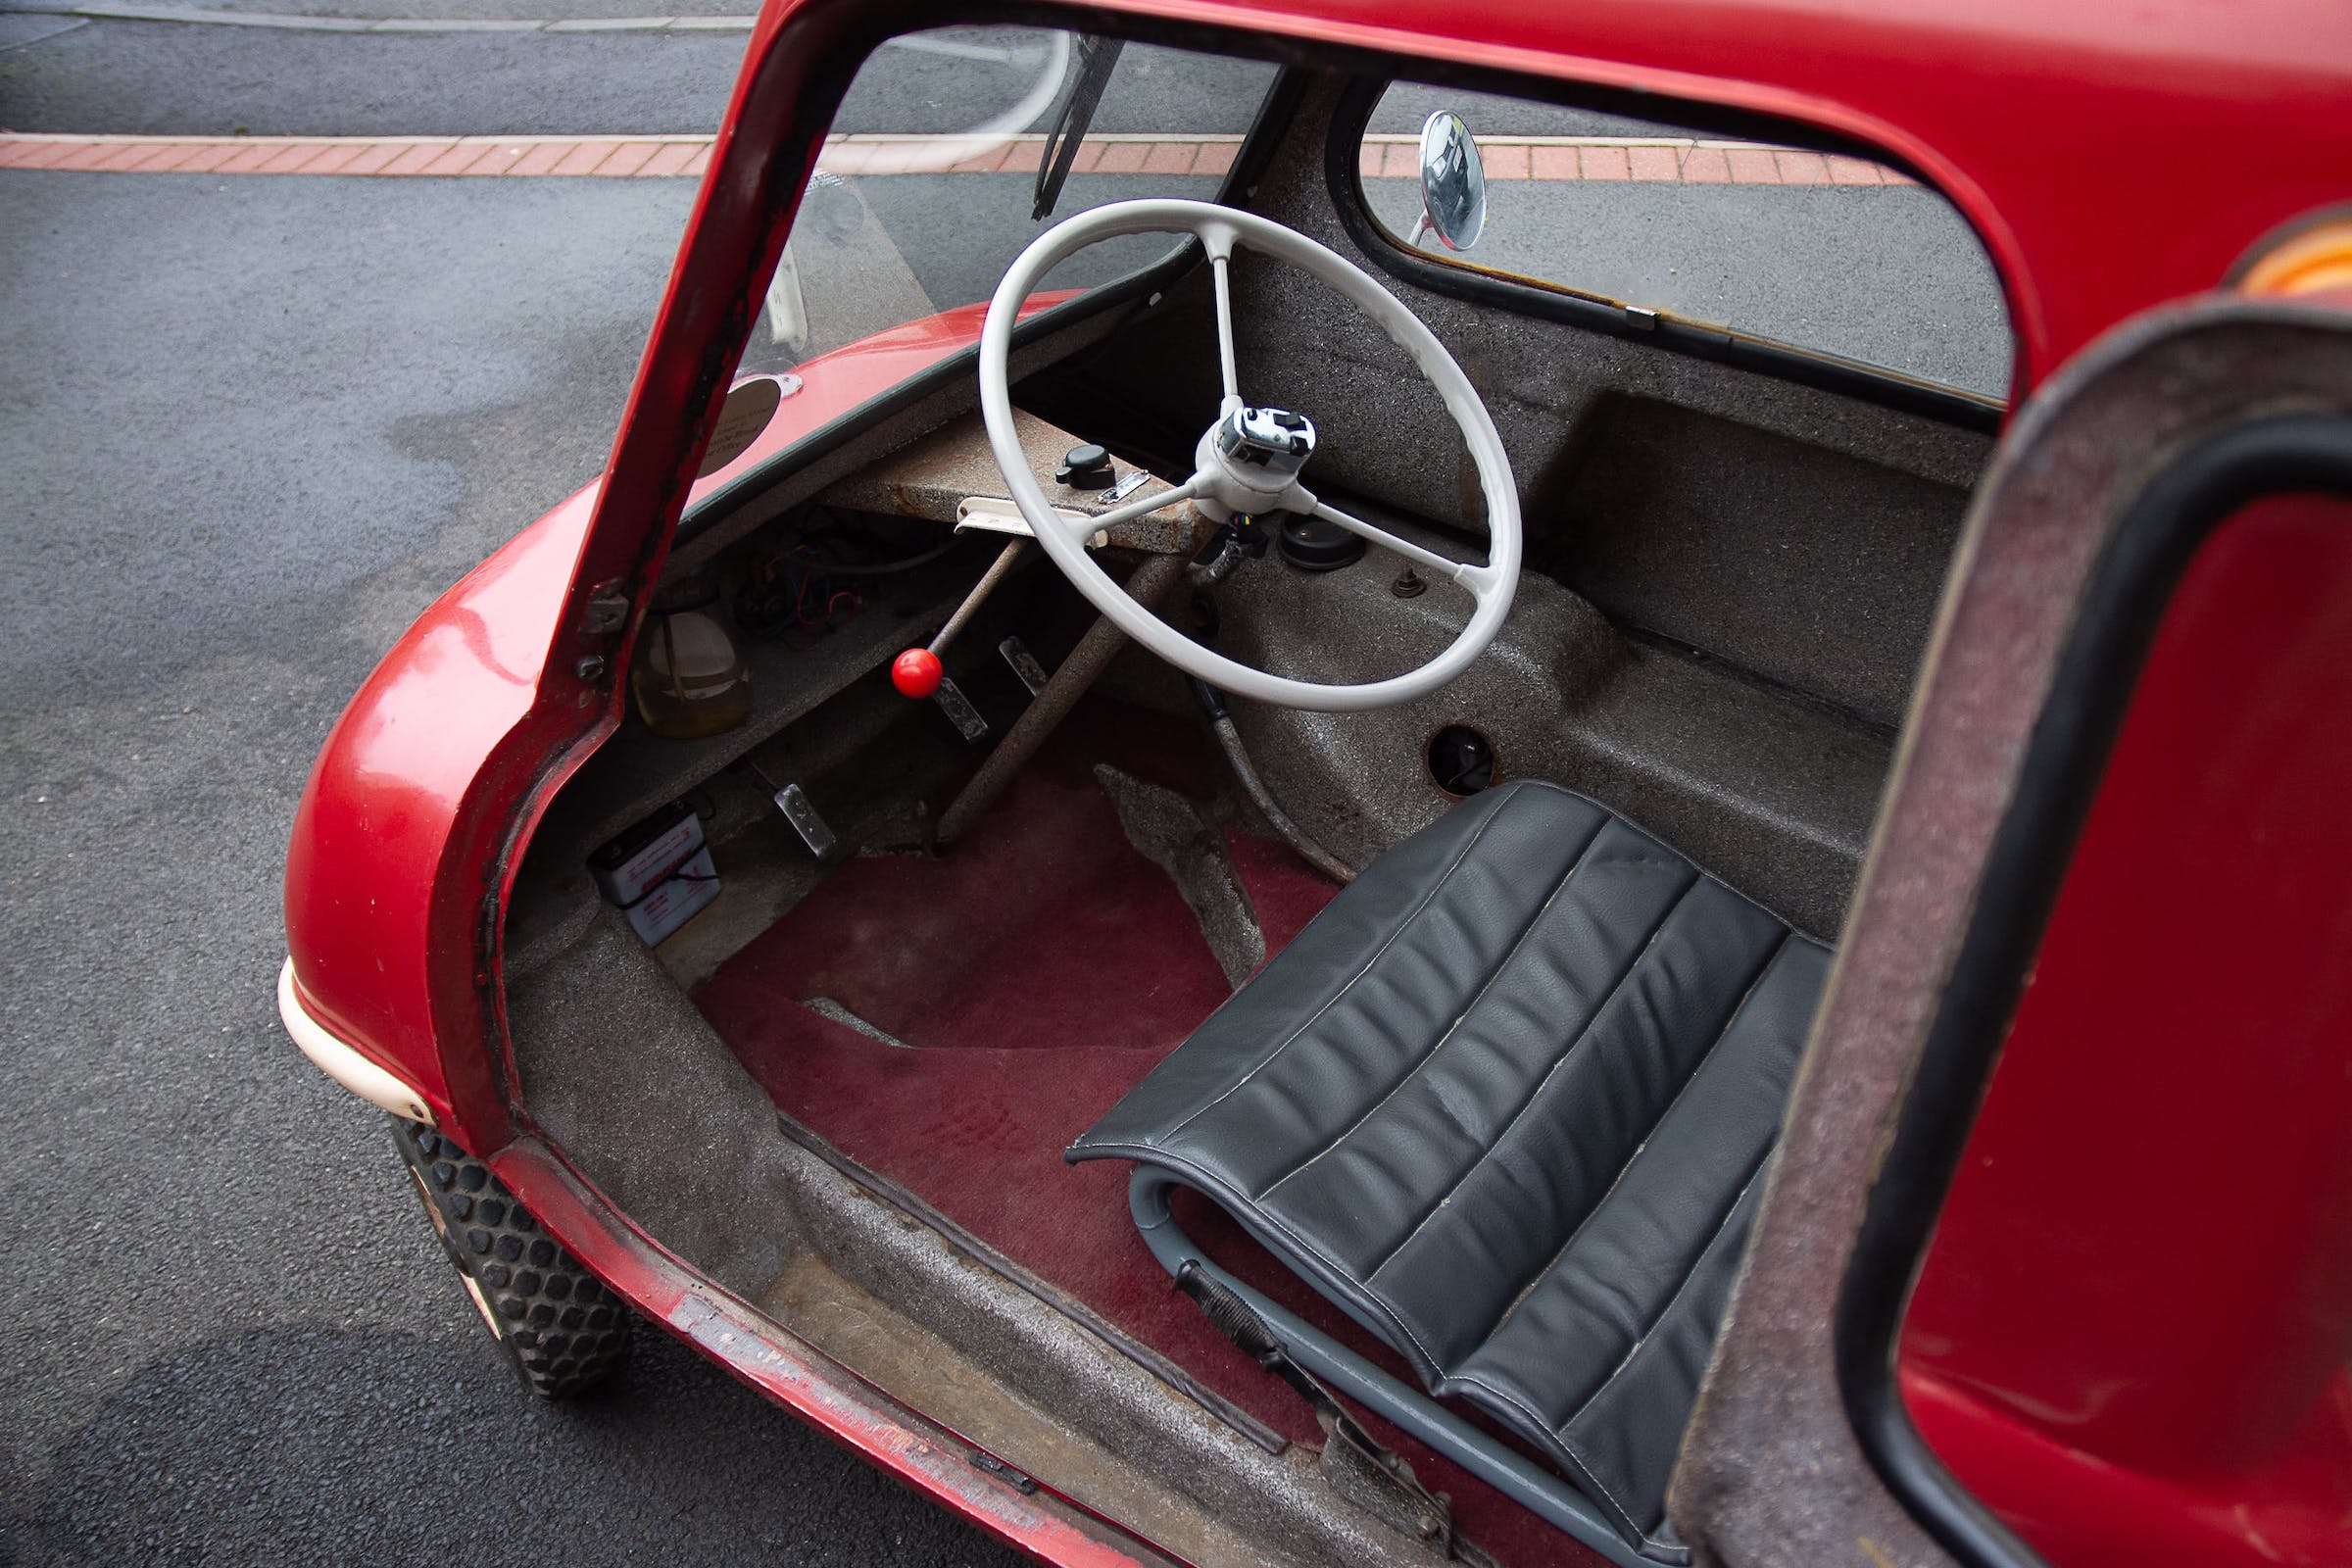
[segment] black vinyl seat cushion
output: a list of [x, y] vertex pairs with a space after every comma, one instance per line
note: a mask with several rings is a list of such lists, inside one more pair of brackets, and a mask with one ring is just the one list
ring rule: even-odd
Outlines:
[[1536, 1447], [1638, 1543], [1660, 1541], [1667, 1480], [1725, 1308], [1804, 1037], [1827, 973], [1830, 951], [1591, 800], [1544, 783], [1513, 782], [1476, 796], [1377, 860], [1291, 944], [1067, 1151], [1071, 1161], [1116, 1156], [1154, 1166], [1217, 1201], [1324, 1295], [1407, 1358], [1430, 1393], [1471, 1401]]

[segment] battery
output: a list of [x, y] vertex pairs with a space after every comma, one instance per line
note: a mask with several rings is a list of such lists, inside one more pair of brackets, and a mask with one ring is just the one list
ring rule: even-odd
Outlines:
[[648, 946], [660, 943], [717, 897], [719, 884], [709, 849], [705, 846], [625, 909], [632, 926]]
[[660, 943], [717, 897], [719, 884], [698, 814], [680, 802], [630, 828], [590, 856], [589, 870], [607, 900], [626, 912], [634, 929], [649, 946]]

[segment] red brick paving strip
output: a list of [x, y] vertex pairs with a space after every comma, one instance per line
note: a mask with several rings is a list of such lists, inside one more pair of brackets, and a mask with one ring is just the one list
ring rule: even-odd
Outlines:
[[646, 165], [660, 149], [660, 143], [644, 142], [623, 142], [612, 155], [597, 166], [594, 172], [603, 177], [622, 177], [634, 174]]
[[353, 144], [344, 146], [327, 148], [318, 160], [305, 166], [303, 172], [312, 174], [330, 174], [344, 172], [361, 158], [368, 149], [367, 144]]
[[1776, 152], [1774, 156], [1783, 183], [1793, 185], [1818, 185], [1831, 183], [1831, 172], [1825, 158], [1821, 154], [1805, 151], [1785, 150]]
[[1674, 182], [1680, 179], [1679, 149], [1663, 146], [1636, 146], [1628, 149], [1631, 175], [1636, 181], [1654, 182]]
[[1622, 181], [1632, 178], [1628, 148], [1614, 146], [1588, 146], [1578, 148], [1582, 178], [1594, 181]]
[[1884, 171], [1880, 166], [1865, 160], [1843, 155], [1829, 155], [1826, 160], [1833, 183], [1843, 185], [1881, 184]]
[[1496, 144], [1492, 149], [1482, 149], [1486, 175], [1489, 179], [1522, 180], [1529, 178], [1531, 166], [1530, 150], [1525, 144]]
[[[216, 171], [237, 154], [234, 145], [215, 145], [198, 147], [193, 156], [177, 166], [173, 172], [185, 173], [202, 173]], [[390, 153], [397, 149], [386, 149], [387, 161]]]
[[416, 172], [426, 175], [452, 175], [464, 173], [468, 167], [480, 161], [490, 149], [480, 144], [458, 143], [416, 168]]
[[949, 166], [949, 172], [996, 172], [1002, 168], [1009, 145], [1001, 143], [984, 147], [981, 151], [960, 159]]
[[530, 147], [509, 172], [517, 175], [532, 176], [548, 174], [570, 149], [561, 144], [551, 143], [540, 143]]
[[529, 144], [510, 141], [493, 146], [475, 161], [466, 165], [463, 172], [468, 178], [509, 173], [527, 153]]
[[560, 175], [582, 175], [591, 173], [618, 148], [618, 142], [609, 140], [590, 140], [576, 143], [555, 163], [548, 172]]
[[351, 175], [367, 175], [378, 173], [400, 154], [401, 148], [379, 144], [367, 147], [341, 172]]
[[[661, 147], [637, 173], [640, 177], [661, 177], [678, 175], [695, 157], [698, 150], [697, 144], [684, 142], [671, 142]], [[486, 172], [477, 168], [476, 172]]]
[[[395, 176], [419, 174], [428, 167], [442, 158], [449, 149], [449, 143], [435, 142], [411, 145], [378, 171], [383, 174]], [[221, 172], [233, 172], [232, 166], [224, 165]]]
[[1685, 150], [1681, 166], [1682, 180], [1686, 183], [1728, 183], [1733, 179], [1726, 150], [1718, 147], [1694, 147]]
[[[442, 176], [699, 177], [709, 166], [709, 137], [553, 136], [176, 138], [172, 136], [0, 134], [0, 169], [156, 173], [237, 173]], [[1683, 183], [1865, 187], [1914, 185], [1912, 178], [1867, 159], [1758, 144], [1669, 139], [1495, 137], [1480, 142], [1487, 173], [1494, 180]], [[830, 138], [820, 155], [819, 167], [842, 175], [1034, 172], [1042, 161], [1044, 137], [1028, 134], [977, 148], [969, 137], [863, 136]], [[1071, 168], [1081, 173], [1220, 176], [1232, 169], [1239, 138], [1117, 135], [1092, 138], [1081, 144]], [[1362, 178], [1411, 178], [1419, 172], [1414, 137], [1367, 139], [1357, 161]]]
[[1198, 144], [1162, 142], [1148, 145], [1140, 172], [1152, 174], [1190, 174], [1200, 149]]

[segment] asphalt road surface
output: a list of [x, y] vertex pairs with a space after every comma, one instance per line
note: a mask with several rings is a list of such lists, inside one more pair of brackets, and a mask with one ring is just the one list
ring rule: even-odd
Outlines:
[[619, 1385], [578, 1408], [533, 1404], [499, 1361], [399, 1173], [382, 1120], [297, 1056], [274, 1016], [283, 842], [306, 768], [336, 712], [392, 638], [443, 586], [600, 467], [693, 191], [683, 181], [399, 181], [22, 173], [0, 179], [0, 520], [10, 568], [0, 579], [0, 863], [5, 865], [0, 1175], [11, 1214], [0, 1240], [0, 1562], [479, 1563], [999, 1563], [1011, 1557], [649, 1328]]
[[[576, 1408], [532, 1404], [511, 1381], [404, 1186], [380, 1119], [299, 1059], [273, 1015], [283, 841], [307, 765], [342, 704], [394, 637], [442, 588], [600, 468], [693, 192], [685, 180], [371, 180], [0, 172], [0, 849], [6, 915], [0, 1272], [0, 1563], [228, 1562], [1000, 1562], [1006, 1554], [649, 1330], [618, 1387]], [[409, 38], [36, 18], [0, 4], [0, 125], [23, 130], [343, 133], [694, 132], [715, 125], [743, 35], [436, 35]], [[1823, 319], [1870, 316], [1955, 380], [2000, 363], [1999, 323], [1927, 197], [1810, 191], [1838, 211], [1880, 200], [1887, 264], [1870, 284], [1751, 235], [1710, 253], [1715, 303], [1740, 311], [1801, 266], [1828, 283]], [[942, 175], [861, 181], [867, 205], [933, 304], [983, 298], [1029, 228], [1019, 177], [984, 175], [985, 218], [941, 201]], [[961, 129], [1013, 101], [1043, 58], [1022, 45], [996, 59], [904, 50], [851, 100], [843, 129]], [[1719, 192], [1671, 213], [1595, 210], [1593, 192], [1527, 189], [1496, 197], [1495, 255], [1571, 262], [1768, 194]], [[1228, 65], [1185, 73], [1138, 53], [1097, 123], [1105, 130], [1235, 130], [1249, 104]], [[246, 10], [434, 17], [634, 15], [646, 0], [226, 0]], [[1590, 116], [1482, 115], [1481, 131], [1608, 131]], [[729, 14], [741, 0], [662, 0], [676, 14]]]

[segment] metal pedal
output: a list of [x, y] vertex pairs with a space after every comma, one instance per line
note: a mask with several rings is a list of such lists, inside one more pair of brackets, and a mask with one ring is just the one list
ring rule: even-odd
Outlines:
[[1048, 678], [1046, 671], [1017, 636], [1008, 636], [998, 646], [998, 652], [1020, 680], [1033, 699], [1042, 693]]
[[821, 861], [833, 859], [839, 848], [838, 839], [800, 785], [793, 781], [774, 793], [774, 800], [782, 813], [813, 855]]
[[990, 726], [953, 680], [943, 675], [932, 699], [951, 719], [967, 742], [976, 742], [988, 736]]

